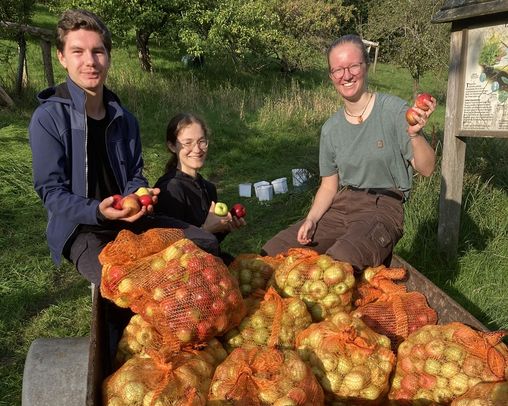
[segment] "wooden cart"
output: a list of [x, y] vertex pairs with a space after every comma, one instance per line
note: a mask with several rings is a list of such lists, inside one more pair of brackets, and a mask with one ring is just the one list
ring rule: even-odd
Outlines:
[[[100, 295], [98, 287], [94, 287], [92, 313], [92, 322], [90, 336], [79, 338], [45, 339], [41, 338], [34, 340], [29, 350], [26, 360], [23, 381], [22, 406], [101, 406], [101, 383], [109, 373], [107, 366], [108, 348], [107, 336], [105, 332], [105, 300]], [[487, 331], [486, 327], [427, 278], [400, 257], [394, 256], [391, 263], [391, 267], [404, 267], [408, 272], [408, 279], [404, 282], [409, 291], [419, 291], [425, 295], [430, 306], [438, 312], [438, 324], [444, 324], [454, 321], [459, 321], [479, 330]]]

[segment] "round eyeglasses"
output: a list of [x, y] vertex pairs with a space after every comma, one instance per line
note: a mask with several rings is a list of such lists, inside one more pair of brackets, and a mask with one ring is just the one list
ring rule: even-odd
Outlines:
[[339, 67], [335, 69], [330, 71], [330, 75], [335, 79], [341, 79], [344, 75], [346, 70], [352, 75], [357, 75], [361, 72], [361, 68], [364, 63], [365, 62], [360, 62], [362, 63], [356, 63], [344, 68], [343, 67]]
[[197, 144], [200, 150], [208, 150], [209, 140], [205, 138], [201, 138], [201, 139], [193, 141], [187, 141], [183, 142], [177, 141], [182, 147], [183, 148], [189, 151], [191, 151]]

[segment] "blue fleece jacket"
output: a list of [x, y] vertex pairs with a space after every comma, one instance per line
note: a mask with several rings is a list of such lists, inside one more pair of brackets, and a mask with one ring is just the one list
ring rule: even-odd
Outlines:
[[[66, 82], [56, 87], [46, 89], [37, 96], [41, 104], [33, 113], [29, 127], [29, 136], [32, 153], [32, 166], [34, 186], [47, 211], [48, 219], [46, 234], [52, 258], [58, 266], [65, 244], [80, 224], [95, 225], [101, 224], [97, 214], [100, 201], [88, 198], [87, 159], [87, 124], [85, 107], [86, 93], [68, 77]], [[122, 107], [118, 98], [114, 93], [104, 87], [104, 102], [111, 120], [106, 131], [107, 152], [115, 178], [123, 195], [131, 193], [139, 188], [148, 184], [142, 173], [143, 163], [138, 122], [132, 114]]]

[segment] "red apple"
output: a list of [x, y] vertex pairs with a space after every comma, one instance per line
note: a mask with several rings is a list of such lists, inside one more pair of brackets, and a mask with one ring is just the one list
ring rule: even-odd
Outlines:
[[215, 209], [214, 211], [217, 216], [226, 216], [228, 212], [228, 208], [226, 204], [221, 202], [217, 202], [215, 205]]
[[146, 194], [145, 195], [141, 195], [138, 199], [140, 204], [143, 206], [147, 207], [154, 204], [152, 196], [150, 194]]
[[425, 111], [429, 110], [429, 106], [427, 105], [425, 101], [427, 101], [431, 102], [432, 96], [428, 93], [422, 93], [418, 95], [415, 102], [416, 107], [417, 107]]
[[238, 218], [241, 218], [245, 216], [246, 214], [246, 210], [245, 206], [239, 203], [235, 203], [237, 204], [234, 204], [230, 211], [230, 213]]
[[121, 204], [123, 209], [128, 208], [129, 210], [128, 217], [132, 216], [139, 212], [141, 208], [137, 195], [133, 194], [130, 194], [126, 196], [121, 200]]
[[121, 200], [123, 199], [123, 196], [119, 195], [120, 194], [117, 194], [113, 195], [113, 202], [112, 207], [118, 210], [121, 210], [122, 208]]
[[409, 108], [406, 113], [406, 119], [408, 123], [412, 126], [418, 124], [418, 122], [417, 120], [419, 116], [418, 112], [414, 109], [413, 108]]

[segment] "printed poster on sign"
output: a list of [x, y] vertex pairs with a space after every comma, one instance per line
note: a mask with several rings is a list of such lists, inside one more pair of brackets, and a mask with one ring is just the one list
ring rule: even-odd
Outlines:
[[462, 115], [462, 130], [508, 131], [508, 24], [501, 25], [476, 28], [468, 30], [468, 43]]

